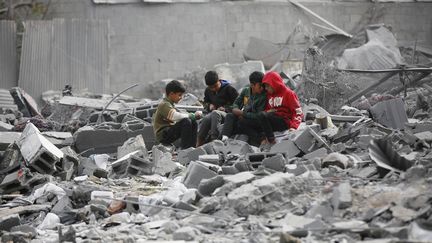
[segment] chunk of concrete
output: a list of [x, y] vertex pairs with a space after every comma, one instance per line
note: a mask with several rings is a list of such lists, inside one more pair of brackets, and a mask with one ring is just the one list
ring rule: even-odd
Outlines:
[[277, 171], [284, 171], [286, 159], [281, 155], [283, 154], [278, 154], [276, 155], [271, 157], [265, 158], [262, 162], [263, 167]]
[[43, 174], [53, 174], [56, 170], [55, 164], [60, 161], [63, 157], [63, 152], [45, 138], [33, 124], [28, 123], [25, 128], [20, 138], [17, 143], [20, 148], [21, 153], [27, 164], [34, 169], [39, 172]]
[[232, 183], [237, 187], [250, 182], [254, 180], [255, 179], [255, 175], [253, 173], [249, 171], [244, 171], [246, 172], [241, 172], [234, 175], [225, 176], [223, 177], [226, 183]]
[[351, 162], [349, 158], [345, 155], [335, 152], [333, 153], [331, 153], [324, 158], [322, 162], [322, 167], [325, 168], [331, 166], [331, 165], [341, 167], [339, 168], [345, 169], [351, 166]]
[[222, 174], [227, 175], [233, 175], [239, 173], [239, 170], [233, 165], [231, 166], [223, 166], [221, 167], [222, 171]]
[[270, 150], [271, 153], [286, 153], [288, 159], [297, 156], [301, 152], [299, 148], [297, 147], [293, 141], [289, 140], [283, 140], [278, 143], [272, 146]]
[[405, 127], [405, 123], [409, 121], [405, 110], [405, 105], [401, 97], [394, 99], [382, 101], [376, 104], [370, 108], [370, 111], [374, 120], [379, 123], [387, 127], [397, 129], [402, 129]]
[[136, 151], [140, 151], [144, 157], [147, 157], [148, 155], [147, 149], [143, 138], [141, 134], [137, 136], [130, 138], [124, 142], [124, 144], [117, 149], [117, 157], [120, 158], [132, 152]]
[[200, 155], [204, 155], [206, 154], [206, 150], [202, 147], [194, 148], [189, 148], [184, 150], [180, 150], [178, 153], [178, 161], [183, 165], [188, 165], [191, 161], [195, 161], [198, 160]]
[[224, 147], [223, 151], [225, 155], [232, 154], [245, 155], [245, 154], [254, 152], [251, 146], [246, 142], [238, 140], [229, 139], [227, 143]]
[[276, 156], [280, 154], [281, 155], [286, 159], [288, 155], [285, 153], [279, 153], [265, 152], [261, 152], [259, 153], [250, 153], [246, 154], [246, 161], [254, 168], [258, 168], [263, 162], [266, 158], [270, 158]]
[[327, 150], [326, 148], [322, 148], [318, 149], [310, 153], [304, 155], [303, 158], [308, 160], [316, 158], [323, 158], [327, 156], [328, 155]]
[[177, 164], [172, 161], [172, 156], [170, 152], [165, 152], [162, 148], [157, 146], [153, 146], [152, 150], [152, 154], [153, 162], [155, 166], [155, 173], [161, 175], [165, 176], [167, 174], [176, 170], [177, 166]]
[[425, 132], [421, 132], [414, 134], [414, 136], [421, 140], [423, 140], [429, 143], [432, 142], [432, 132], [430, 131], [423, 131]]
[[332, 204], [334, 209], [343, 209], [351, 207], [352, 203], [351, 188], [350, 184], [347, 182], [343, 182], [333, 189]]
[[200, 183], [199, 182], [198, 191], [199, 193], [204, 196], [210, 196], [216, 189], [220, 187], [225, 183], [224, 178], [223, 176], [215, 176], [215, 177], [208, 179], [202, 179]]
[[6, 123], [2, 121], [0, 121], [0, 132], [7, 131], [13, 131], [11, 130], [15, 127], [13, 126], [8, 123]]
[[211, 163], [217, 165], [219, 165], [220, 161], [220, 156], [217, 154], [207, 154], [203, 155], [199, 155], [198, 160], [204, 162]]
[[235, 189], [228, 194], [227, 198], [230, 206], [233, 207], [240, 216], [246, 216], [252, 214], [257, 214], [262, 211], [265, 206], [263, 202], [260, 198], [262, 194], [259, 188], [249, 183], [250, 184], [245, 184]]
[[186, 226], [188, 227], [184, 227], [177, 230], [173, 233], [173, 240], [176, 241], [191, 241], [195, 240], [198, 237], [200, 233], [197, 229], [190, 226]]
[[198, 186], [202, 179], [207, 179], [215, 177], [217, 173], [211, 170], [206, 166], [199, 162], [193, 161], [189, 164], [184, 180], [183, 181], [184, 185], [188, 188], [198, 188]]
[[10, 231], [12, 227], [17, 226], [21, 224], [20, 221], [21, 220], [19, 215], [17, 214], [13, 214], [1, 217], [0, 218], [0, 230], [3, 231]]

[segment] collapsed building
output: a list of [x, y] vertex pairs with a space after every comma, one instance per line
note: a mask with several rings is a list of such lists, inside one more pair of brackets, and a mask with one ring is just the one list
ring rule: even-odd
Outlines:
[[[316, 35], [308, 26], [323, 28], [322, 24], [298, 22], [282, 44], [255, 37], [242, 43], [245, 62], [216, 64], [212, 68], [238, 88], [243, 87], [250, 72], [273, 70], [279, 72], [289, 87], [298, 93], [305, 116], [298, 130], [277, 133], [277, 142], [269, 152], [262, 152], [238, 134], [225, 142], [217, 140], [199, 147], [183, 150], [156, 144], [151, 119], [168, 79], [148, 84], [144, 100], [123, 92], [138, 86], [117, 85], [123, 89], [109, 95], [79, 90], [84, 83], [75, 83], [62, 89], [65, 84], [55, 84], [55, 89], [36, 96], [29, 84], [0, 91], [0, 226], [2, 242], [318, 242], [427, 242], [432, 240], [431, 180], [432, 176], [432, 90], [430, 82], [432, 52], [421, 44], [415, 47], [401, 47], [388, 25], [366, 22], [354, 36], [342, 30], [301, 3], [293, 2], [297, 10], [310, 14], [324, 22], [332, 34]], [[204, 86], [202, 79], [205, 69], [199, 68], [180, 77], [190, 91], [176, 107], [191, 112], [203, 109], [200, 101]], [[88, 25], [85, 21], [56, 19], [48, 22], [54, 36], [65, 27]], [[35, 67], [22, 55], [20, 74], [20, 82], [28, 81]], [[87, 72], [83, 77], [95, 79], [90, 88], [97, 88], [108, 74]], [[70, 70], [55, 69], [49, 76], [52, 81], [59, 75], [81, 69], [74, 65]], [[29, 29], [34, 35], [45, 28], [43, 23], [29, 23]], [[108, 64], [103, 61], [92, 66], [95, 70]], [[63, 59], [54, 52], [60, 68]], [[48, 76], [36, 76], [38, 82]], [[98, 48], [105, 48], [105, 41]]]

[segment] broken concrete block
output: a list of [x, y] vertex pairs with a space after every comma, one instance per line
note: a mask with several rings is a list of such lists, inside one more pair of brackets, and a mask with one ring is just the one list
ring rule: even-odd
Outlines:
[[238, 161], [234, 163], [234, 167], [239, 171], [241, 172], [244, 171], [249, 171], [251, 169], [247, 161]]
[[132, 152], [137, 151], [137, 150], [141, 152], [144, 157], [147, 157], [148, 155], [147, 149], [143, 138], [141, 134], [137, 136], [130, 138], [124, 142], [124, 144], [117, 149], [117, 157], [120, 158]]
[[187, 188], [198, 188], [199, 184], [200, 183], [202, 179], [207, 179], [215, 177], [217, 173], [211, 170], [206, 166], [199, 162], [192, 161], [189, 165], [187, 169], [187, 170], [183, 183]]
[[260, 200], [255, 199], [262, 195], [259, 188], [249, 183], [250, 184], [245, 184], [235, 189], [228, 194], [227, 198], [230, 206], [233, 207], [240, 216], [246, 216], [252, 214], [258, 214], [264, 207], [264, 203]]
[[205, 155], [206, 153], [205, 149], [203, 147], [193, 148], [192, 147], [184, 150], [180, 150], [178, 153], [178, 161], [183, 165], [187, 165], [192, 161], [197, 161], [200, 155]]
[[344, 209], [350, 207], [351, 207], [352, 203], [351, 188], [350, 184], [347, 182], [343, 182], [333, 189], [332, 204], [334, 209]]
[[0, 121], [0, 132], [7, 131], [13, 131], [11, 130], [15, 127], [11, 125], [2, 121]]
[[257, 180], [252, 181], [252, 184], [261, 190], [262, 193], [266, 193], [276, 189], [277, 187], [285, 185], [290, 182], [294, 175], [280, 172], [277, 172], [270, 175]]
[[202, 179], [199, 184], [198, 189], [198, 191], [201, 195], [205, 196], [209, 196], [218, 188], [222, 186], [225, 182], [224, 177], [220, 176], [215, 176], [215, 177], [208, 179]]
[[8, 193], [18, 191], [25, 191], [29, 190], [33, 188], [37, 185], [45, 183], [48, 179], [44, 176], [39, 174], [34, 174], [30, 172], [26, 167], [25, 169], [21, 169], [17, 171], [15, 171], [9, 174], [5, 177], [0, 185], [1, 192], [4, 193]]
[[153, 162], [155, 166], [155, 170], [154, 173], [161, 175], [166, 175], [171, 172], [175, 171], [177, 167], [177, 164], [172, 161], [172, 156], [170, 152], [164, 152], [163, 147], [157, 146], [153, 146], [152, 151], [152, 156]]
[[200, 234], [199, 230], [198, 230], [195, 228], [188, 226], [186, 227], [184, 227], [177, 230], [173, 233], [173, 240], [176, 241], [192, 241], [196, 239]]
[[250, 182], [254, 180], [255, 179], [255, 175], [253, 173], [249, 171], [244, 171], [246, 172], [241, 172], [234, 175], [225, 176], [223, 177], [226, 183], [232, 183], [237, 187]]
[[82, 153], [83, 156], [88, 156], [91, 154], [116, 153], [119, 146], [122, 146], [129, 138], [134, 137], [141, 135], [145, 140], [145, 144], [147, 148], [151, 148], [155, 143], [155, 138], [152, 125], [146, 126], [139, 130], [133, 131], [121, 129], [121, 124], [114, 123], [104, 129], [100, 128], [95, 129], [95, 128], [88, 126], [81, 127], [78, 131], [74, 133], [73, 138], [74, 136], [75, 146], [78, 153]]
[[56, 214], [52, 213], [48, 213], [45, 217], [43, 221], [38, 227], [38, 229], [43, 230], [48, 229], [52, 229], [56, 228], [59, 223], [60, 225], [60, 219]]
[[272, 146], [270, 150], [271, 153], [286, 153], [288, 159], [297, 156], [301, 152], [297, 146], [295, 145], [293, 141], [289, 140], [283, 140], [278, 143]]
[[323, 202], [318, 204], [312, 205], [305, 215], [307, 217], [312, 218], [316, 218], [319, 214], [320, 218], [325, 219], [331, 218], [333, 215], [333, 210], [330, 204], [326, 201]]
[[2, 151], [6, 150], [9, 145], [14, 143], [15, 142], [20, 138], [21, 134], [22, 133], [16, 132], [0, 132], [0, 151]]
[[314, 138], [312, 134], [310, 133], [308, 129], [305, 129], [299, 133], [294, 139], [293, 141], [296, 146], [304, 153], [309, 153], [315, 150], [314, 148], [315, 146], [314, 142]]
[[271, 157], [265, 158], [262, 162], [263, 167], [277, 171], [284, 171], [285, 167], [285, 164], [286, 160], [283, 155], [279, 153], [276, 155]]
[[17, 226], [21, 224], [20, 221], [21, 220], [19, 215], [17, 214], [13, 214], [9, 215], [0, 217], [0, 230], [3, 231], [10, 231], [11, 228], [15, 226]]
[[288, 165], [287, 166], [285, 172], [288, 173], [292, 174], [296, 176], [300, 175], [308, 171], [307, 167], [305, 165], [299, 164], [290, 164]]
[[431, 143], [432, 141], [432, 132], [430, 131], [425, 131], [423, 132], [415, 133], [414, 136], [421, 140], [423, 140], [429, 143]]
[[328, 155], [327, 150], [326, 148], [322, 148], [318, 149], [310, 153], [304, 155], [303, 158], [308, 160], [316, 158], [323, 158], [327, 156]]
[[345, 169], [351, 166], [351, 163], [350, 159], [346, 156], [342, 154], [335, 152], [333, 153], [331, 153], [324, 158], [322, 162], [322, 167], [325, 168], [331, 166], [337, 166], [343, 169]]
[[154, 173], [155, 167], [153, 163], [147, 159], [142, 158], [135, 155], [131, 155], [129, 158], [129, 165], [127, 171], [128, 174], [136, 176], [139, 175], [150, 175]]
[[220, 161], [220, 156], [217, 154], [207, 154], [203, 155], [199, 155], [198, 160], [204, 162], [211, 163], [217, 165], [219, 165]]
[[270, 158], [279, 154], [283, 156], [286, 160], [288, 155], [285, 153], [279, 153], [265, 152], [261, 152], [259, 153], [250, 153], [246, 154], [246, 161], [248, 161], [253, 168], [257, 168], [261, 165], [266, 158]]
[[405, 123], [409, 121], [405, 110], [405, 105], [401, 97], [395, 99], [387, 100], [379, 102], [372, 107], [370, 109], [373, 119], [377, 122], [387, 127], [397, 129], [402, 129], [405, 127]]
[[223, 150], [223, 151], [225, 155], [234, 154], [244, 155], [245, 154], [254, 152], [251, 146], [246, 142], [241, 141], [239, 140], [235, 140], [229, 139], [226, 145]]
[[56, 170], [55, 164], [60, 161], [63, 157], [63, 152], [45, 138], [33, 124], [28, 123], [25, 128], [20, 138], [17, 143], [20, 148], [21, 153], [27, 164], [34, 169], [39, 172], [43, 174], [53, 174]]
[[236, 174], [240, 172], [234, 165], [230, 166], [223, 166], [221, 167], [222, 171], [222, 174], [227, 175], [231, 175]]
[[378, 169], [374, 166], [369, 166], [362, 168], [356, 175], [357, 177], [364, 178], [368, 178], [378, 173]]

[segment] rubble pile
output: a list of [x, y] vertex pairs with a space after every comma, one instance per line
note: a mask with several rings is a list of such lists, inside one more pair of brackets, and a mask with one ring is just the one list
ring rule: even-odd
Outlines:
[[[113, 121], [87, 124], [68, 137], [43, 133], [30, 121], [12, 141], [2, 140], [0, 219], [1, 242], [78, 242], [97, 241], [108, 242], [119, 241], [142, 242], [163, 241], [228, 242], [327, 242], [333, 240], [348, 242], [358, 241], [391, 242], [395, 240], [423, 241], [432, 239], [431, 217], [432, 149], [432, 119], [430, 106], [418, 106], [418, 90], [409, 89], [406, 101], [396, 97], [369, 99], [368, 112], [352, 107], [344, 107], [337, 116], [312, 103], [304, 105], [305, 120], [298, 130], [277, 133], [277, 144], [268, 152], [260, 152], [258, 148], [240, 140], [230, 139], [224, 142], [217, 140], [199, 147], [178, 151], [171, 147], [154, 144], [152, 127], [140, 117], [137, 107], [126, 114], [114, 116]], [[423, 107], [408, 117], [403, 106], [409, 104], [408, 111]], [[7, 136], [11, 131], [1, 131], [0, 136]]]

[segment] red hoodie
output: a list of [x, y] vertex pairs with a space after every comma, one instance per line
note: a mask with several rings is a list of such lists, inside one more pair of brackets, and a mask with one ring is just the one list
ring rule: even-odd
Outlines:
[[300, 103], [297, 96], [295, 92], [284, 85], [282, 77], [276, 72], [269, 72], [264, 75], [262, 83], [267, 84], [273, 88], [274, 92], [273, 94], [267, 93], [267, 97], [268, 101], [266, 105], [265, 111], [275, 110], [275, 114], [283, 118], [287, 124], [288, 128], [292, 128], [297, 129], [302, 121], [303, 115], [301, 108]]

